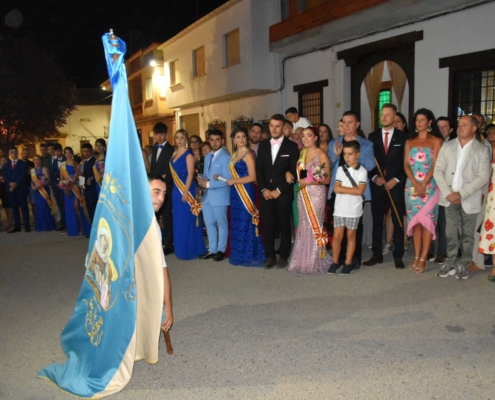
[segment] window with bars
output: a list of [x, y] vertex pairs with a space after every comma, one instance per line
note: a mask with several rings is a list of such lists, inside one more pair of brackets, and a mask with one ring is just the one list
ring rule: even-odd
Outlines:
[[323, 88], [328, 86], [328, 80], [323, 80], [294, 86], [294, 91], [298, 93], [298, 107], [299, 115], [308, 119], [313, 126], [317, 127], [323, 123]]
[[381, 119], [381, 112], [384, 104], [390, 104], [391, 102], [391, 90], [389, 89], [384, 89], [380, 91], [378, 102], [377, 118], [376, 119], [378, 126], [378, 128], [382, 128]]
[[454, 91], [453, 96], [453, 105], [452, 115], [456, 115], [458, 119], [464, 115], [468, 115], [474, 113], [482, 114], [485, 118], [485, 126], [493, 122], [495, 115], [495, 69], [478, 68], [469, 70], [455, 72], [453, 86]]

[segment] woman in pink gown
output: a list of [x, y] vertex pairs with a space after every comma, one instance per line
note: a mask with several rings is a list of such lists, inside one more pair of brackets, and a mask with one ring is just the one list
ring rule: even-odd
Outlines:
[[[303, 130], [302, 139], [304, 147], [301, 151], [297, 167], [298, 174], [297, 193], [297, 205], [299, 217], [299, 222], [294, 245], [289, 261], [288, 271], [303, 274], [312, 274], [323, 273], [327, 271], [332, 262], [331, 256], [327, 254], [326, 246], [328, 238], [324, 223], [324, 216], [326, 205], [326, 186], [330, 181], [329, 159], [327, 154], [318, 147], [319, 134], [316, 128], [310, 127]], [[288, 176], [290, 182], [292, 177]]]

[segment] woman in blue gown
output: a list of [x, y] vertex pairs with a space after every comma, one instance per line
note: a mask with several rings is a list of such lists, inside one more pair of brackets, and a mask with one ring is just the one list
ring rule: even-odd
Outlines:
[[41, 157], [37, 155], [33, 157], [34, 167], [31, 171], [32, 182], [31, 183], [31, 187], [34, 193], [36, 209], [35, 222], [35, 229], [37, 232], [44, 231], [52, 231], [56, 229], [55, 220], [52, 211], [53, 201], [50, 196], [51, 193], [49, 183], [49, 172], [47, 168], [43, 167]]
[[64, 150], [66, 161], [61, 164], [60, 171], [60, 184], [64, 191], [65, 206], [66, 222], [67, 232], [69, 236], [78, 236], [82, 230], [82, 234], [87, 236], [90, 234], [91, 228], [90, 224], [87, 219], [83, 209], [84, 199], [80, 190], [77, 185], [78, 181], [79, 169], [74, 160], [74, 154], [71, 147], [66, 147]]
[[101, 138], [98, 138], [95, 143], [96, 151], [98, 152], [98, 156], [95, 161], [95, 165], [93, 167], [94, 176], [97, 183], [96, 188], [98, 195], [100, 194], [104, 173], [105, 162], [107, 145], [105, 140]]
[[256, 188], [254, 184], [256, 180], [255, 163], [255, 156], [253, 151], [249, 150], [247, 139], [248, 134], [246, 128], [236, 128], [231, 136], [234, 140], [235, 147], [237, 150], [232, 156], [231, 162], [229, 167], [233, 178], [226, 182], [231, 186], [230, 197], [230, 253], [229, 262], [233, 265], [257, 267], [261, 267], [265, 261], [265, 253], [257, 223], [259, 216], [255, 203], [255, 197]]
[[175, 254], [179, 259], [186, 260], [196, 259], [198, 255], [206, 253], [206, 249], [203, 237], [202, 226], [199, 219], [199, 206], [196, 201], [196, 184], [193, 179], [194, 175], [194, 156], [192, 152], [188, 147], [188, 135], [185, 130], [181, 129], [175, 133], [175, 141], [177, 149], [174, 154], [170, 162], [170, 167], [174, 182], [172, 193], [173, 227]]

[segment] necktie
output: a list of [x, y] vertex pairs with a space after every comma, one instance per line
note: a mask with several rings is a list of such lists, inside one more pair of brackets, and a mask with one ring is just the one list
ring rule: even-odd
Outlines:
[[270, 142], [272, 146], [278, 144], [280, 144], [282, 140], [283, 139], [272, 139], [274, 138], [270, 139]]
[[12, 169], [15, 169], [16, 164], [16, 160], [13, 160], [12, 163]]
[[389, 140], [388, 138], [389, 132], [384, 132], [385, 136], [384, 145], [385, 154], [389, 153], [388, 152], [388, 145]]
[[157, 145], [158, 148], [163, 149], [164, 145]]
[[212, 154], [209, 161], [208, 168], [208, 172], [210, 172], [210, 171], [214, 157], [216, 156], [212, 153]]

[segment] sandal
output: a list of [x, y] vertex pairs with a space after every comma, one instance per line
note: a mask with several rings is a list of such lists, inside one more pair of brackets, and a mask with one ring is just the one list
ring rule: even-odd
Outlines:
[[426, 260], [425, 260], [421, 258], [419, 259], [420, 263], [423, 263], [423, 265], [421, 268], [418, 263], [418, 265], [414, 270], [415, 273], [421, 273], [425, 272], [426, 268]]
[[415, 270], [417, 266], [416, 267], [416, 263], [415, 260], [419, 259], [418, 257], [414, 257], [413, 261], [409, 267], [410, 268], [408, 269]]

